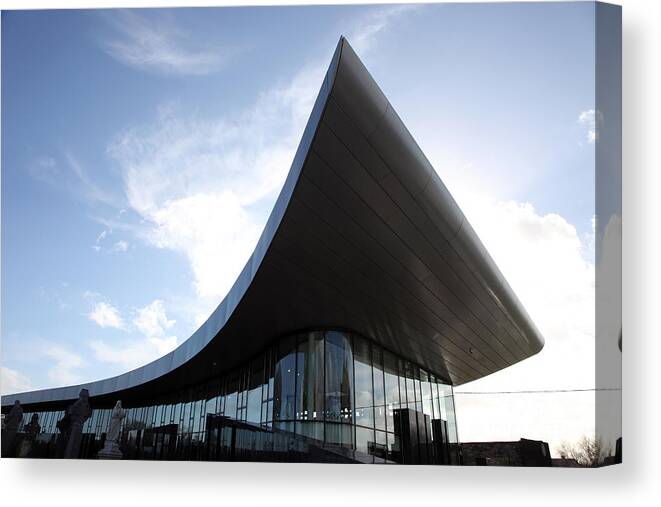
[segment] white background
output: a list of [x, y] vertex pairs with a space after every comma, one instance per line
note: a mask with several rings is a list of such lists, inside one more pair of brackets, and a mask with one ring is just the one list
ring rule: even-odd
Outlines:
[[[661, 312], [661, 299], [656, 288], [660, 283], [661, 242], [658, 238], [661, 184], [658, 146], [661, 142], [656, 126], [661, 86], [661, 8], [656, 0], [623, 0], [623, 122], [624, 141], [623, 160], [623, 324], [625, 339], [623, 358], [624, 406], [623, 423], [624, 465], [594, 470], [553, 469], [349, 466], [328, 465], [160, 462], [104, 462], [88, 461], [0, 460], [0, 498], [3, 505], [81, 505], [90, 506], [171, 505], [254, 504], [266, 502], [270, 505], [377, 505], [381, 503], [405, 503], [510, 505], [648, 505], [661, 497], [659, 401], [661, 342], [661, 329], [655, 317]], [[112, 1], [76, 2], [0, 0], [1, 8], [106, 7], [131, 6], [139, 2]], [[196, 1], [193, 5], [256, 4], [269, 2], [235, 0], [227, 2]], [[140, 2], [148, 6], [177, 6], [185, 1]], [[286, 0], [292, 5], [305, 2]]]

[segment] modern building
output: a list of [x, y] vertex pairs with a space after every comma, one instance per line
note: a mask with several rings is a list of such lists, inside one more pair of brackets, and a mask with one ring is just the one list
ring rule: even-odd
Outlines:
[[494, 442], [477, 442], [461, 443], [460, 446], [463, 465], [485, 466], [532, 466], [549, 467], [553, 465], [548, 443], [543, 441], [522, 438], [518, 441]]
[[[229, 293], [209, 318], [186, 342], [158, 360], [122, 375], [81, 385], [2, 396], [2, 411], [7, 414], [17, 400], [24, 411], [16, 427], [16, 444], [7, 453], [36, 456], [95, 458], [104, 444], [113, 407], [119, 399], [128, 411], [122, 422], [119, 444], [124, 458], [156, 459], [458, 464], [459, 458], [453, 387], [491, 374], [538, 353], [544, 345], [541, 336], [428, 160], [344, 37], [337, 46], [283, 188], [256, 247]], [[39, 428], [31, 424], [36, 413]]]

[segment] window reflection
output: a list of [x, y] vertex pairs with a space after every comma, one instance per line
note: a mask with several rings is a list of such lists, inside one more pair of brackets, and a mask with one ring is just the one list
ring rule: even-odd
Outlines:
[[262, 390], [264, 375], [264, 364], [262, 358], [259, 358], [252, 361], [250, 367], [250, 371], [247, 394], [247, 413], [246, 420], [251, 423], [258, 424], [261, 422]]
[[278, 428], [293, 432], [295, 411], [294, 407], [295, 401], [296, 371], [296, 336], [290, 336], [281, 341], [278, 348], [279, 349], [278, 360], [275, 368], [274, 391], [274, 420], [278, 422]]
[[225, 416], [231, 418], [236, 418], [237, 416], [238, 397], [239, 385], [239, 381], [238, 374], [235, 373], [228, 378], [226, 388], [225, 408], [224, 413]]
[[[303, 332], [285, 337], [238, 369], [208, 381], [153, 400], [153, 404], [133, 406], [128, 400], [120, 438], [126, 457], [137, 459], [210, 459], [305, 460], [306, 452], [321, 456], [324, 448], [333, 455], [366, 463], [458, 463], [458, 441], [452, 388], [436, 375], [384, 349], [374, 342], [354, 333], [334, 330]], [[110, 422], [111, 406], [95, 409], [84, 425], [81, 457], [94, 457], [102, 445]], [[56, 449], [57, 424], [65, 414], [62, 410], [38, 412], [44, 449]], [[29, 422], [32, 413], [25, 412], [22, 428]]]
[[325, 413], [327, 421], [335, 421], [343, 423], [351, 423], [353, 407], [353, 360], [350, 339], [345, 333], [334, 331], [326, 332], [325, 365]]
[[323, 420], [324, 404], [324, 338], [322, 332], [314, 332], [301, 335], [298, 350], [299, 350], [297, 368], [297, 419], [304, 420]]
[[381, 348], [377, 346], [372, 346], [372, 353], [373, 380], [374, 386], [374, 406], [375, 428], [378, 430], [386, 431], [386, 406], [385, 389], [383, 365], [383, 356]]
[[368, 341], [357, 336], [354, 336], [354, 357], [355, 379], [355, 424], [372, 428], [374, 425], [374, 397], [370, 345]]

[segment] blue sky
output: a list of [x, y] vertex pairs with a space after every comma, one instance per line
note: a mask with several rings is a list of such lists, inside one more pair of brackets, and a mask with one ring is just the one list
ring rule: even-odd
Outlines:
[[[184, 9], [2, 12], [2, 391], [7, 392], [82, 382], [117, 374], [158, 357], [186, 339], [222, 299], [253, 248], [280, 189], [325, 71], [340, 34], [346, 35], [458, 201], [548, 341], [541, 355], [467, 388], [590, 388], [595, 372], [584, 364], [593, 360], [594, 208], [594, 28], [592, 4], [512, 4]], [[551, 404], [543, 398], [531, 419], [524, 421], [534, 434], [503, 426], [486, 429], [467, 423], [481, 412], [497, 410], [488, 399], [458, 398], [463, 439], [520, 436], [558, 441], [563, 434], [570, 439], [590, 431], [591, 400], [577, 399], [557, 431], [547, 427]], [[570, 373], [559, 379], [551, 372], [562, 357]]]

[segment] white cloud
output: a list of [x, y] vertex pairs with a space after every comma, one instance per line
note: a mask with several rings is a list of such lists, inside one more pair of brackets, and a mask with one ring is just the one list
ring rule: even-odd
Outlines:
[[529, 438], [547, 440], [553, 450], [563, 440], [577, 440], [581, 435], [594, 433], [594, 393], [495, 395], [460, 395], [461, 391], [478, 391], [594, 388], [595, 379], [595, 269], [594, 260], [585, 255], [586, 248], [574, 226], [557, 214], [541, 215], [528, 203], [485, 201], [465, 201], [464, 211], [488, 250], [546, 340], [545, 348], [537, 355], [504, 370], [456, 389], [460, 436], [465, 441]]
[[121, 240], [116, 242], [113, 246], [113, 251], [118, 252], [125, 252], [128, 250], [129, 246], [128, 242], [124, 240]]
[[76, 370], [80, 369], [83, 365], [83, 360], [81, 356], [73, 352], [62, 346], [50, 343], [43, 347], [43, 354], [47, 356], [51, 361], [50, 365], [47, 372], [48, 378], [52, 385], [62, 386], [75, 384], [81, 382], [81, 375]]
[[[327, 61], [306, 65], [289, 80], [261, 93], [252, 105], [239, 112], [219, 117], [201, 117], [187, 113], [180, 113], [171, 105], [160, 108], [156, 123], [128, 129], [119, 135], [109, 147], [109, 154], [118, 164], [123, 177], [128, 202], [143, 220], [142, 238], [154, 246], [178, 251], [187, 257], [193, 273], [198, 296], [207, 302], [203, 306], [211, 308], [227, 293], [252, 251], [267, 218], [263, 211], [255, 212], [254, 208], [269, 209], [282, 186], [323, 78]], [[366, 50], [373, 38], [391, 22], [395, 15], [409, 9], [388, 7], [355, 21], [356, 29], [351, 31], [351, 40]]]
[[323, 69], [315, 67], [302, 71], [287, 86], [264, 93], [253, 106], [235, 116], [216, 118], [176, 117], [171, 110], [162, 111], [155, 125], [131, 129], [121, 134], [108, 149], [121, 168], [129, 204], [144, 219], [142, 238], [154, 246], [179, 251], [187, 257], [193, 272], [198, 296], [218, 302], [227, 292], [254, 248], [266, 218], [264, 213], [257, 214], [250, 211], [249, 206], [273, 201], [283, 183], [323, 76]]
[[110, 344], [102, 340], [92, 340], [89, 345], [94, 352], [96, 359], [103, 362], [116, 364], [128, 369], [140, 366], [160, 357], [174, 349], [177, 344], [177, 336], [167, 335], [167, 331], [175, 325], [175, 320], [168, 319], [163, 302], [160, 300], [156, 300], [142, 308], [138, 309], [132, 322], [135, 328], [142, 336], [132, 340], [123, 340], [119, 342]]
[[174, 349], [177, 344], [177, 338], [174, 336], [159, 338], [146, 338], [135, 342], [125, 341], [118, 344], [111, 345], [104, 341], [100, 340], [95, 340], [89, 343], [94, 353], [96, 360], [117, 365], [127, 370], [142, 366], [160, 357]]
[[92, 244], [92, 249], [96, 251], [97, 253], [101, 251], [101, 247], [100, 243], [104, 240], [111, 231], [108, 229], [104, 229], [97, 237], [93, 246]]
[[15, 370], [2, 366], [0, 368], [0, 390], [3, 395], [28, 391], [32, 389], [32, 383], [28, 377]]
[[88, 317], [98, 325], [105, 328], [107, 327], [119, 329], [123, 328], [124, 324], [118, 310], [110, 304], [105, 302], [97, 302], [94, 306]]
[[403, 14], [420, 8], [420, 5], [410, 4], [397, 5], [387, 6], [371, 11], [365, 16], [357, 21], [354, 28], [348, 32], [347, 37], [354, 50], [360, 55], [364, 57], [373, 47], [377, 35], [386, 30], [390, 26], [393, 19]]
[[138, 310], [136, 317], [133, 320], [134, 326], [143, 334], [148, 337], [159, 337], [165, 335], [165, 330], [170, 328], [175, 324], [175, 320], [168, 320], [162, 300], [156, 300], [148, 305]]
[[236, 51], [230, 48], [225, 48], [221, 51], [194, 44], [187, 33], [174, 24], [171, 19], [153, 12], [144, 15], [128, 10], [117, 10], [109, 19], [117, 34], [104, 42], [103, 46], [110, 55], [121, 63], [140, 70], [156, 72], [167, 75], [203, 75], [212, 73], [221, 69]]

